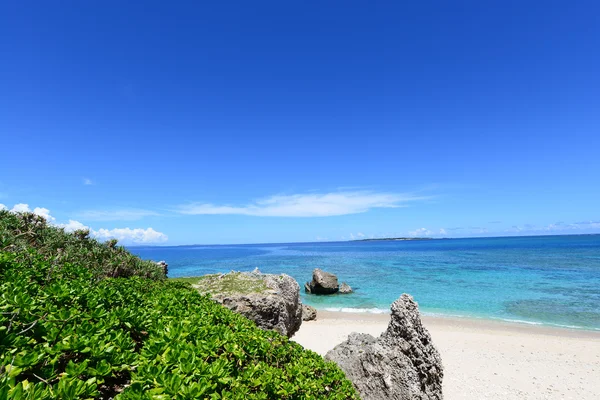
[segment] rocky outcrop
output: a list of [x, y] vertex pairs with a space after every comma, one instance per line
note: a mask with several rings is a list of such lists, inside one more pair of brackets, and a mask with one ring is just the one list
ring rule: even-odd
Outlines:
[[307, 293], [318, 294], [332, 294], [338, 292], [339, 288], [338, 280], [337, 276], [331, 273], [325, 272], [318, 268], [313, 270], [312, 281], [305, 284], [305, 290]]
[[303, 304], [302, 307], [302, 320], [305, 321], [309, 321], [316, 320], [317, 316], [317, 311], [314, 307], [307, 305]]
[[227, 274], [207, 276], [194, 286], [201, 292], [209, 293], [214, 300], [253, 321], [260, 327], [264, 329], [277, 331], [284, 335], [290, 337], [299, 329], [302, 322], [302, 306], [299, 295], [299, 284], [291, 277], [284, 274], [279, 275], [263, 274], [256, 270], [249, 273], [231, 272]]
[[160, 261], [156, 263], [158, 267], [162, 270], [165, 276], [166, 277], [168, 273], [168, 264], [164, 261]]
[[305, 283], [304, 287], [306, 293], [321, 295], [333, 294], [335, 293], [346, 294], [354, 292], [348, 284], [344, 282], [339, 286], [337, 275], [323, 271], [317, 268], [313, 270], [312, 281]]
[[327, 353], [325, 358], [336, 362], [354, 384], [363, 400], [443, 400], [442, 389], [443, 369], [440, 355], [432, 342], [430, 334], [422, 325], [417, 304], [410, 295], [404, 294], [391, 305], [392, 316], [388, 328], [378, 339], [366, 334], [352, 333], [347, 340]]
[[344, 282], [340, 285], [339, 289], [339, 293], [344, 294], [348, 294], [353, 292], [353, 289], [345, 282]]

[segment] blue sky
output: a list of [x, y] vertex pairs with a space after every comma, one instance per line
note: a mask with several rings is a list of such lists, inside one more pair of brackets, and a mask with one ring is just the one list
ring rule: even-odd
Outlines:
[[0, 6], [0, 135], [3, 150], [0, 159], [0, 204], [11, 210], [37, 209], [54, 223], [72, 228], [87, 225], [99, 238], [118, 237], [124, 243], [192, 244], [312, 241], [387, 236], [440, 236], [449, 237], [600, 232], [600, 44], [599, 3], [594, 1], [378, 2], [357, 1], [251, 2], [6, 2]]

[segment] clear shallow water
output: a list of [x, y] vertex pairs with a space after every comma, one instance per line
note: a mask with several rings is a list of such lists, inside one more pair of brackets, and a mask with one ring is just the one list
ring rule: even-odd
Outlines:
[[318, 296], [302, 294], [302, 301], [317, 308], [355, 312], [387, 312], [391, 303], [405, 292], [414, 296], [424, 313], [509, 320], [586, 329], [600, 330], [600, 235], [560, 236], [458, 239], [420, 241], [387, 241], [256, 245], [157, 247], [137, 247], [130, 249], [143, 258], [168, 261], [170, 277], [196, 276], [233, 270], [249, 271], [257, 267], [264, 273], [285, 273], [294, 277], [301, 285], [311, 279], [312, 269], [318, 267], [337, 274], [340, 281], [345, 281], [355, 289], [355, 293], [348, 295]]

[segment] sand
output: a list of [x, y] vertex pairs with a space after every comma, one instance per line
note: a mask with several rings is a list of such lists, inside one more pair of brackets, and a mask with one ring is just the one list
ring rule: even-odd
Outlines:
[[[423, 317], [424, 324], [430, 332], [434, 342], [441, 354], [445, 373], [443, 384], [445, 400], [474, 399], [600, 399], [600, 332], [582, 331], [480, 320], [438, 317]], [[362, 332], [378, 336], [387, 326], [389, 315], [380, 314], [329, 312], [318, 310], [318, 321], [304, 322], [300, 330], [292, 339], [305, 347], [323, 355], [345, 339], [352, 332]]]

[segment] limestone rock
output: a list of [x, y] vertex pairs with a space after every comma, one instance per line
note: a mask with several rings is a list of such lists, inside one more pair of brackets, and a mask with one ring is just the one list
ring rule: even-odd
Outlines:
[[300, 300], [298, 283], [291, 277], [285, 274], [278, 275], [268, 274], [262, 274], [254, 271], [249, 273], [233, 272], [219, 276], [213, 275], [207, 276], [194, 286], [201, 292], [209, 293], [213, 299], [221, 304], [255, 322], [260, 328], [277, 331], [282, 334], [290, 337], [299, 329], [302, 322], [302, 304]]
[[353, 289], [345, 282], [344, 282], [340, 285], [339, 289], [339, 293], [344, 294], [348, 294], [353, 292]]
[[328, 352], [325, 358], [337, 363], [359, 392], [363, 400], [443, 400], [442, 390], [443, 368], [441, 358], [433, 344], [429, 333], [422, 325], [417, 304], [410, 295], [404, 294], [391, 305], [391, 320], [386, 331], [378, 338], [365, 334], [352, 333], [347, 340]]
[[306, 294], [307, 293], [311, 293], [311, 291], [310, 282], [306, 282], [304, 286]]
[[332, 294], [338, 292], [339, 288], [338, 280], [337, 276], [331, 273], [326, 272], [316, 267], [313, 271], [312, 281], [305, 284], [305, 290], [307, 293], [318, 294]]
[[165, 276], [167, 276], [168, 272], [168, 264], [164, 261], [160, 261], [156, 263], [158, 267], [162, 270]]
[[317, 316], [317, 311], [314, 307], [307, 305], [303, 304], [302, 307], [302, 320], [305, 321], [309, 321], [316, 320]]

